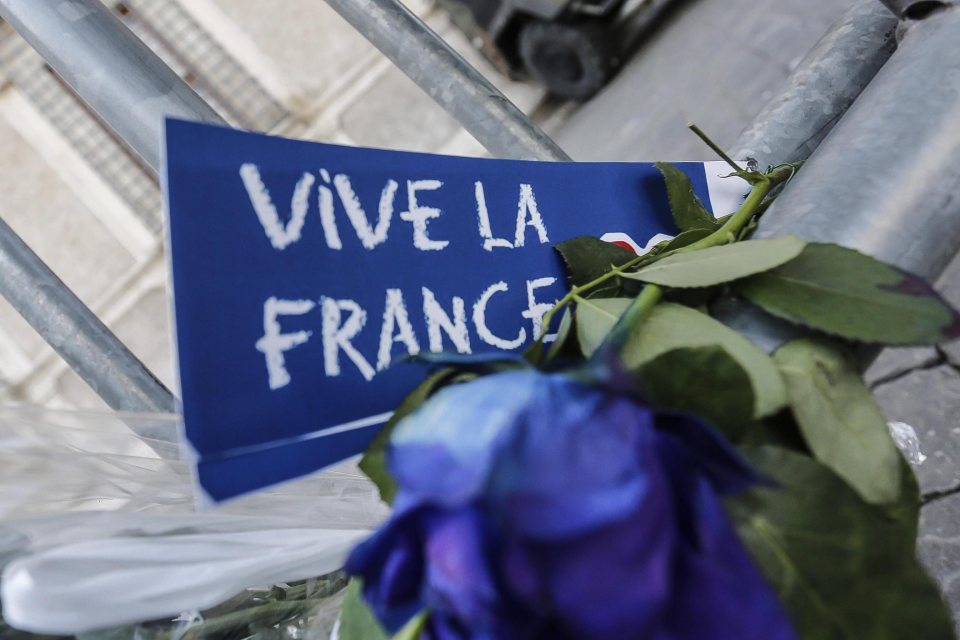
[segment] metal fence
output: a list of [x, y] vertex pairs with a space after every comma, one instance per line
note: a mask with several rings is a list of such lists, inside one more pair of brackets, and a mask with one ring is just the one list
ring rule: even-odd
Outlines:
[[122, 139], [102, 124], [99, 118], [32, 48], [6, 24], [0, 30], [0, 69], [11, 83], [39, 110], [45, 114], [53, 126], [105, 181], [111, 184], [137, 217], [152, 231], [159, 232], [162, 227], [159, 188], [150, 171], [137, 156], [128, 150]]
[[[794, 73], [786, 93], [774, 100], [741, 139], [736, 156], [753, 156], [765, 164], [811, 158], [805, 168], [763, 220], [760, 235], [792, 233], [808, 239], [836, 241], [877, 256], [929, 278], [937, 276], [960, 243], [960, 128], [954, 123], [960, 110], [960, 86], [955, 77], [960, 64], [960, 11], [953, 2], [886, 0], [862, 0], [828, 33]], [[214, 85], [192, 87], [100, 0], [0, 0], [0, 15], [40, 54], [48, 67], [115, 135], [146, 175], [159, 171], [162, 121], [167, 116], [264, 128], [284, 118], [283, 110], [265, 95], [247, 112], [231, 107], [234, 92], [245, 90], [221, 77]], [[398, 0], [328, 0], [329, 4], [411, 78], [496, 157], [567, 161], [565, 152]], [[174, 411], [174, 397], [20, 239], [0, 219], [0, 291], [113, 409], [132, 411]], [[128, 24], [137, 30], [136, 11], [148, 10], [149, 2], [122, 2]], [[761, 319], [742, 318], [758, 336], [770, 332]], [[185, 76], [190, 56], [166, 57]], [[159, 37], [140, 28], [143, 38]]]

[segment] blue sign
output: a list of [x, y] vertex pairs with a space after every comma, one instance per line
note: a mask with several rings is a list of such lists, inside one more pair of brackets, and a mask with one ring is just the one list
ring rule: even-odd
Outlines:
[[[542, 316], [566, 290], [565, 276], [553, 244], [582, 235], [597, 236], [642, 250], [661, 235], [675, 233], [661, 176], [651, 163], [560, 163], [479, 159], [357, 148], [284, 139], [191, 122], [166, 121], [166, 193], [183, 418], [187, 440], [195, 452], [198, 482], [208, 498], [218, 501], [301, 476], [360, 453], [401, 400], [423, 377], [422, 370], [412, 365], [389, 366], [403, 355], [425, 351], [472, 353], [521, 350], [541, 334]], [[717, 179], [725, 167], [707, 163], [683, 163], [699, 195], [719, 215], [733, 211], [744, 193], [742, 181]]]

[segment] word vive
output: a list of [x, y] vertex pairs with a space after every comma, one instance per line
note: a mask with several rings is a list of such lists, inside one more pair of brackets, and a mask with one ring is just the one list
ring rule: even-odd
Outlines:
[[[220, 501], [307, 474], [362, 452], [395, 407], [425, 374], [421, 365], [392, 363], [419, 352], [482, 353], [519, 351], [541, 336], [543, 316], [568, 287], [554, 244], [582, 235], [600, 236], [637, 251], [675, 232], [659, 171], [649, 163], [559, 163], [479, 159], [357, 148], [291, 140], [171, 119], [166, 124], [165, 185], [184, 431], [196, 461], [198, 482], [206, 501]], [[720, 216], [735, 210], [746, 188], [740, 180], [719, 180], [724, 168], [713, 163], [682, 163], [700, 197]]]

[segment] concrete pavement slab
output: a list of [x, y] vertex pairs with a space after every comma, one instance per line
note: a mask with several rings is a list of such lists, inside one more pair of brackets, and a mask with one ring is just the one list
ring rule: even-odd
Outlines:
[[852, 0], [810, 0], [800, 3], [787, 3], [780, 0], [686, 0], [669, 13], [610, 84], [599, 95], [575, 112], [556, 132], [557, 141], [577, 160], [684, 160], [715, 159], [712, 153], [685, 128], [687, 123], [694, 120], [722, 146], [731, 146], [769, 99], [781, 89], [791, 71], [834, 22], [851, 6]]

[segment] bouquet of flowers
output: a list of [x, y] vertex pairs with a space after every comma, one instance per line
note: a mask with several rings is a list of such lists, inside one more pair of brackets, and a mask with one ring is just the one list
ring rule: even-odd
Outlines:
[[[556, 246], [569, 270], [572, 289], [544, 319], [543, 336], [521, 357], [423, 356], [435, 370], [403, 403], [360, 463], [394, 509], [388, 523], [351, 553], [346, 569], [354, 578], [341, 616], [340, 640], [399, 638], [459, 639], [734, 640], [952, 638], [952, 622], [938, 592], [914, 556], [920, 498], [916, 478], [892, 439], [886, 420], [859, 373], [864, 345], [915, 345], [941, 342], [960, 335], [960, 317], [923, 280], [851, 249], [792, 238], [749, 239], [758, 219], [798, 165], [748, 171], [725, 158], [753, 188], [737, 213], [716, 220], [697, 199], [683, 171], [660, 164], [679, 235], [642, 256], [586, 236]], [[770, 330], [762, 342], [729, 317], [736, 305], [760, 309]]]

